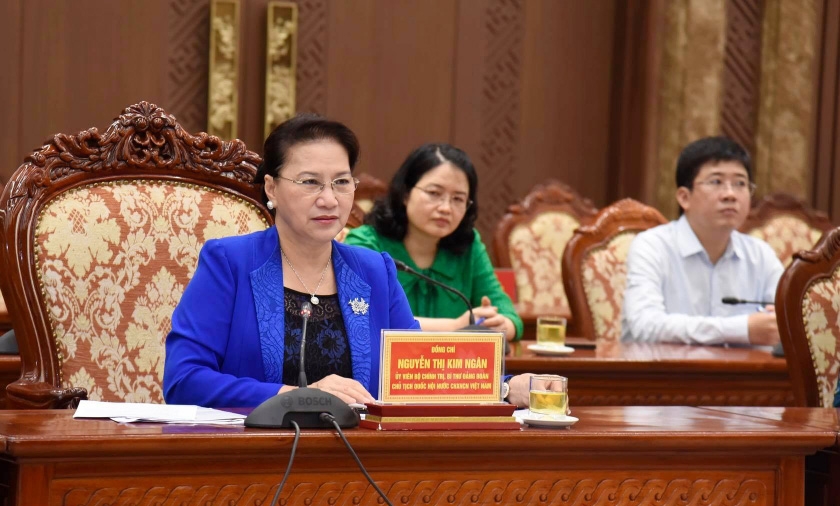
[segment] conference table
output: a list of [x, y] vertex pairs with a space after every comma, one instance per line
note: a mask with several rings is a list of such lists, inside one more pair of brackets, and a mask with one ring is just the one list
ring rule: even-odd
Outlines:
[[762, 419], [786, 423], [797, 426], [806, 426], [824, 429], [833, 430], [839, 434], [835, 444], [822, 450], [806, 459], [806, 505], [814, 505], [840, 506], [840, 409], [819, 409], [796, 407], [762, 407], [758, 408], [744, 407], [708, 407], [712, 411], [744, 415]]
[[536, 341], [521, 341], [512, 344], [510, 355], [505, 358], [506, 373], [515, 374], [528, 372], [560, 374], [569, 377], [569, 397], [572, 405], [581, 406], [641, 405], [790, 406], [795, 404], [785, 359], [773, 356], [763, 349], [615, 342], [600, 342], [593, 348], [577, 348], [568, 356], [539, 356], [528, 348]]
[[[837, 428], [797, 423], [731, 411], [679, 406], [601, 407], [573, 407], [578, 423], [567, 429], [547, 429], [383, 432], [357, 428], [344, 431], [369, 473], [395, 505], [483, 504], [630, 505], [688, 504], [804, 506], [804, 456], [836, 444]], [[0, 412], [0, 467], [0, 496], [8, 505], [167, 504], [192, 505], [266, 505], [274, 495], [290, 456], [294, 435], [290, 430], [200, 425], [120, 424], [107, 420], [74, 420], [69, 410]], [[283, 505], [337, 504], [360, 505], [381, 504], [334, 431], [304, 429], [301, 435], [292, 470], [280, 496]]]

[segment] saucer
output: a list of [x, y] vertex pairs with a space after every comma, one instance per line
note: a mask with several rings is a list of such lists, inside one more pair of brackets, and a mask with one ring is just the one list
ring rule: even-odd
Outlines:
[[564, 356], [572, 353], [576, 350], [571, 347], [563, 345], [558, 346], [556, 345], [551, 345], [529, 344], [527, 348], [538, 355], [553, 356]]
[[572, 416], [565, 416], [559, 417], [557, 416], [532, 413], [527, 409], [514, 411], [514, 415], [520, 422], [534, 427], [551, 428], [562, 428], [569, 427], [580, 420]]

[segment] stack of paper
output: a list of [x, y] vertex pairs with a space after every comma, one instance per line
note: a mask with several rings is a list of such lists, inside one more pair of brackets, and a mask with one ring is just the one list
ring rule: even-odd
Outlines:
[[117, 422], [149, 422], [175, 424], [243, 425], [246, 416], [235, 413], [191, 405], [170, 405], [139, 403], [119, 403], [82, 400], [74, 414], [74, 418], [109, 418]]

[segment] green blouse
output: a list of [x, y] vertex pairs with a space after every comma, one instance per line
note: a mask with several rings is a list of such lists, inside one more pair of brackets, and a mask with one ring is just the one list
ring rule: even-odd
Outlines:
[[[349, 231], [343, 243], [361, 246], [381, 252], [387, 252], [395, 259], [402, 261], [411, 267], [432, 278], [455, 288], [463, 293], [470, 301], [473, 307], [480, 306], [482, 296], [488, 296], [492, 304], [498, 308], [499, 313], [509, 318], [513, 323], [516, 330], [516, 339], [520, 339], [523, 332], [523, 322], [514, 309], [512, 301], [504, 291], [496, 276], [485, 247], [477, 231], [472, 245], [462, 255], [456, 255], [449, 251], [439, 250], [431, 267], [427, 269], [420, 269], [409, 255], [403, 243], [381, 236], [371, 225], [364, 225]], [[398, 272], [398, 279], [404, 289], [414, 316], [421, 317], [456, 318], [466, 311], [462, 300], [454, 294], [432, 285], [408, 273]]]

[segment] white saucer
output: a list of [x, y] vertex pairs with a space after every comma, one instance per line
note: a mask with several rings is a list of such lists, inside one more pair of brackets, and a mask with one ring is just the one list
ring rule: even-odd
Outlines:
[[527, 409], [514, 411], [514, 415], [520, 422], [534, 427], [553, 428], [560, 428], [569, 427], [580, 420], [572, 416], [557, 416], [532, 413]]
[[551, 345], [529, 344], [527, 348], [538, 355], [553, 356], [563, 356], [572, 354], [575, 350], [574, 348], [563, 345], [558, 346], [556, 345]]

